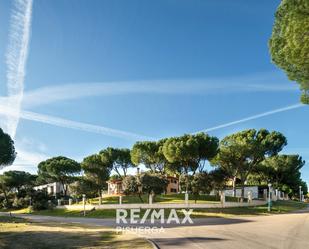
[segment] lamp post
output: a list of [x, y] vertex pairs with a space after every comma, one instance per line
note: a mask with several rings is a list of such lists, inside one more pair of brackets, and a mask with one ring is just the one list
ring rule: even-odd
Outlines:
[[272, 184], [270, 182], [268, 185], [268, 212], [272, 211], [271, 210], [271, 193], [270, 192]]
[[302, 196], [301, 198], [302, 194], [302, 186], [299, 186], [299, 197], [300, 203], [302, 200]]
[[86, 212], [85, 208], [86, 202], [86, 195], [84, 194], [82, 195], [83, 199], [83, 212], [84, 216], [86, 216]]
[[303, 203], [304, 201], [304, 192], [302, 190], [301, 195], [301, 199]]

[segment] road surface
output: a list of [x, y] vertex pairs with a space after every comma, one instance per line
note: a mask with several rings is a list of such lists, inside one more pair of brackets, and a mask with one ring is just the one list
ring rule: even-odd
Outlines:
[[204, 248], [215, 249], [299, 249], [309, 249], [309, 212], [302, 213], [285, 214], [279, 215], [238, 218], [236, 221], [231, 223], [227, 220], [222, 219], [218, 220], [218, 224], [206, 224], [199, 226], [183, 227], [165, 228], [165, 232], [160, 234], [154, 234], [147, 237], [154, 241], [160, 248], [165, 249], [183, 248], [198, 249]]
[[[177, 249], [181, 248], [198, 249], [206, 248], [213, 249], [234, 249], [232, 248], [244, 249], [309, 249], [309, 209], [301, 212], [288, 214], [265, 216], [227, 218], [216, 218], [194, 219], [194, 224], [189, 226], [179, 226], [171, 225], [166, 227], [160, 233], [148, 234], [146, 237], [156, 243], [160, 249]], [[41, 222], [48, 221], [76, 223], [115, 227], [115, 219], [73, 218], [40, 216], [18, 215], [27, 218]]]

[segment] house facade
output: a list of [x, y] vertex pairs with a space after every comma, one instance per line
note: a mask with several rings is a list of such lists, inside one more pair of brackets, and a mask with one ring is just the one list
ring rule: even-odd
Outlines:
[[[111, 180], [107, 181], [108, 187], [108, 195], [120, 195], [124, 194], [124, 190], [121, 178], [116, 180]], [[179, 179], [176, 177], [171, 176], [167, 176], [168, 184], [166, 190], [166, 194], [171, 194], [180, 192], [179, 191]]]
[[108, 187], [108, 195], [122, 195], [124, 191], [123, 188], [122, 180], [120, 179], [116, 179], [118, 180], [111, 180], [107, 181]]
[[168, 183], [166, 191], [166, 194], [170, 194], [177, 193], [180, 191], [179, 186], [179, 179], [177, 177], [171, 176], [167, 176]]
[[38, 190], [45, 191], [50, 195], [55, 196], [58, 194], [64, 194], [64, 190], [63, 185], [59, 182], [54, 182], [52, 183], [45, 184], [43, 185], [36, 186], [35, 185], [34, 190]]

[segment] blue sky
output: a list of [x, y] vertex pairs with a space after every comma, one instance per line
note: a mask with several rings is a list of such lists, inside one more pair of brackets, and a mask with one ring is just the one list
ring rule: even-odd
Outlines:
[[[195, 132], [299, 103], [299, 92], [295, 83], [291, 83], [282, 72], [271, 63], [267, 43], [271, 33], [274, 13], [280, 1], [212, 0], [163, 0], [151, 1], [85, 0], [67, 1], [53, 0], [26, 2], [14, 6], [14, 1], [2, 0], [0, 4], [0, 93], [1, 126], [15, 137], [18, 156], [13, 166], [5, 168], [36, 172], [36, 166], [39, 161], [51, 156], [64, 155], [79, 160], [108, 146], [131, 147], [135, 141], [150, 138], [159, 138]], [[222, 138], [228, 134], [249, 128], [276, 130], [285, 133], [289, 143], [283, 153], [298, 153], [309, 162], [308, 131], [307, 119], [309, 112], [308, 107], [300, 107], [266, 116], [222, 128], [214, 129], [208, 133]], [[18, 80], [19, 87], [15, 88], [9, 82], [7, 74]], [[304, 179], [309, 183], [309, 170], [307, 164], [302, 171]], [[16, 9], [24, 14], [23, 18], [11, 19]], [[8, 56], [11, 61], [17, 60], [18, 69], [9, 67]], [[24, 58], [11, 56], [22, 51], [29, 55]], [[13, 40], [28, 46], [19, 46], [10, 39], [14, 33]], [[7, 100], [15, 96], [19, 96], [16, 102]], [[7, 116], [8, 112], [14, 110], [14, 116]], [[22, 10], [27, 7], [33, 12]], [[11, 44], [14, 50], [8, 52]], [[20, 29], [19, 25], [30, 29]], [[17, 79], [16, 72], [22, 76]]]

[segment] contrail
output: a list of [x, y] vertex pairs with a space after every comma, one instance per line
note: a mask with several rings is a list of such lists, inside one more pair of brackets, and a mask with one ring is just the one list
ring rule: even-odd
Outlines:
[[[282, 84], [281, 76], [275, 73], [271, 74], [264, 74], [243, 76], [224, 78], [185, 79], [151, 80], [128, 81], [118, 82], [93, 82], [77, 83], [55, 84], [24, 92], [22, 105], [26, 109], [62, 101], [67, 100], [71, 100], [95, 96], [105, 96], [135, 94], [148, 94], [171, 95], [184, 95], [192, 94], [196, 95], [205, 94], [225, 94], [253, 92], [288, 92], [299, 91], [295, 83], [295, 87], [291, 83], [286, 84]], [[4, 98], [0, 98], [0, 104], [7, 100]]]
[[18, 113], [16, 110], [5, 107], [0, 105], [0, 113], [14, 118], [18, 117], [24, 119], [52, 125], [61, 127], [90, 132], [121, 138], [132, 140], [153, 140], [156, 138], [153, 138], [133, 133], [101, 126], [80, 122], [74, 121], [53, 116], [36, 113], [28, 111], [19, 110]]
[[[227, 127], [237, 124], [260, 118], [278, 113], [288, 111], [294, 109], [300, 108], [306, 106], [303, 104], [296, 104], [292, 105], [277, 109], [262, 113], [245, 118], [235, 121], [227, 123], [213, 127], [209, 128], [199, 131], [200, 132], [207, 132], [216, 130]], [[199, 132], [194, 132], [197, 133]]]
[[11, 116], [7, 116], [7, 131], [13, 138], [15, 135], [19, 120], [19, 114], [23, 97], [24, 84], [24, 80], [26, 72], [26, 63], [28, 54], [28, 50], [30, 37], [31, 26], [32, 4], [32, 0], [15, 0], [14, 5], [10, 19], [9, 40], [7, 49], [6, 53], [7, 79], [8, 100], [6, 104], [10, 108], [14, 109], [17, 114], [13, 117]]

